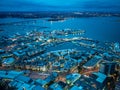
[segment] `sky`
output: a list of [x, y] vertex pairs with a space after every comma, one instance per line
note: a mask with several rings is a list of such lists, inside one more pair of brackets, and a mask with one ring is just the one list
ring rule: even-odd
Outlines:
[[120, 0], [0, 0], [0, 11], [119, 11], [120, 13]]

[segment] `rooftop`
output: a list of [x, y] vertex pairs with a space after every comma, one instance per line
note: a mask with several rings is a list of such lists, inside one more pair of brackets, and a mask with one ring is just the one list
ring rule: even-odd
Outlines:
[[93, 57], [95, 58], [93, 58], [86, 63], [85, 63], [83, 67], [85, 68], [94, 67], [96, 67], [94, 66], [102, 60], [100, 59]]
[[97, 76], [97, 77], [96, 81], [100, 83], [103, 83], [107, 77], [105, 74], [98, 72], [94, 72], [93, 74]]
[[13, 79], [18, 76], [22, 74], [23, 74], [23, 72], [11, 71], [0, 71], [0, 77], [3, 78]]
[[4, 65], [8, 65], [12, 64], [15, 60], [15, 59], [11, 57], [6, 59], [5, 59], [2, 64]]
[[77, 87], [79, 86], [74, 86], [69, 90], [84, 90], [82, 86]]

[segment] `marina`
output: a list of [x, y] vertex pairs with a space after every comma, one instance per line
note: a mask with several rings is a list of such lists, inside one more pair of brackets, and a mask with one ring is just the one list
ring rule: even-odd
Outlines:
[[[63, 87], [61, 86], [56, 88], [63, 88], [68, 90], [74, 88], [74, 86], [71, 88], [70, 86], [74, 84], [78, 80], [82, 77], [82, 78], [87, 76], [87, 77], [91, 78], [91, 74], [92, 75], [96, 72], [100, 73], [99, 70], [101, 67], [101, 63], [106, 62], [113, 62], [118, 63], [114, 65], [119, 65], [118, 61], [120, 58], [120, 52], [119, 43], [105, 42], [100, 41], [91, 39], [92, 38], [83, 37], [83, 36], [86, 32], [83, 30], [64, 29], [66, 30], [62, 30], [44, 31], [32, 31], [28, 32], [24, 35], [17, 33], [11, 37], [9, 38], [2, 38], [2, 42], [0, 42], [0, 53], [1, 65], [0, 67], [1, 71], [0, 73], [3, 73], [5, 71], [9, 71], [14, 70], [23, 72], [21, 76], [17, 78], [5, 75], [1, 76], [0, 74], [0, 77], [6, 80], [6, 77], [10, 79], [10, 81], [9, 85], [13, 87], [16, 80], [20, 81], [18, 82], [19, 84], [22, 82], [27, 85], [29, 86], [30, 85], [34, 86], [35, 81], [36, 82], [40, 85], [41, 85], [41, 88], [46, 89], [52, 88], [52, 85], [55, 85], [59, 83], [57, 82], [61, 82], [66, 85]], [[96, 89], [106, 87], [104, 86], [98, 87], [96, 86]], [[26, 77], [27, 82], [22, 79]], [[95, 90], [95, 87], [90, 86], [89, 88], [94, 88]], [[55, 75], [55, 77], [53, 73], [57, 73]], [[117, 78], [119, 76], [113, 76]], [[11, 81], [14, 78], [15, 78], [14, 81]], [[32, 80], [30, 84], [29, 80]], [[74, 75], [71, 77], [72, 73]], [[89, 86], [87, 83], [85, 84]], [[18, 88], [17, 86], [14, 87]], [[85, 88], [84, 86], [81, 87]], [[117, 69], [116, 72], [118, 71]], [[70, 79], [72, 78], [73, 80]], [[94, 77], [93, 80], [94, 82]]]
[[58, 0], [1, 0], [0, 3], [0, 90], [120, 90], [120, 0]]

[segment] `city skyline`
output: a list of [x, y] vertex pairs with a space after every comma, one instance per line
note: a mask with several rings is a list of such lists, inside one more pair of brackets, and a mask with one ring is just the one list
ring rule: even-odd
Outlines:
[[0, 5], [0, 90], [120, 90], [120, 28], [120, 0], [1, 0]]

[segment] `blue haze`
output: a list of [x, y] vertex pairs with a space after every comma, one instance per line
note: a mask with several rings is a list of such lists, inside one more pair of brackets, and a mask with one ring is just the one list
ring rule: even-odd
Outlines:
[[0, 11], [110, 11], [108, 12], [115, 11], [120, 12], [120, 0], [1, 0], [0, 3]]
[[[0, 12], [5, 11], [36, 11], [34, 12], [43, 11], [98, 11], [111, 12], [115, 12], [120, 13], [120, 0], [0, 0]], [[107, 41], [105, 40], [112, 41], [119, 41], [120, 43], [120, 35], [119, 37], [120, 31], [120, 22], [116, 22], [119, 21], [120, 21], [120, 18], [118, 17], [96, 17], [94, 18], [82, 18], [72, 19], [68, 19], [64, 22], [54, 22], [52, 25], [51, 23], [44, 20], [37, 20], [37, 26], [47, 26], [49, 27], [48, 30], [61, 29], [69, 28], [76, 29], [81, 29], [86, 30], [86, 36], [87, 36], [94, 39], [102, 40]], [[8, 35], [12, 35], [17, 32], [21, 33], [25, 33], [27, 31], [33, 30], [36, 28], [29, 28], [29, 25], [24, 26], [24, 25], [22, 26], [6, 26], [0, 27], [0, 29], [4, 29], [5, 30], [4, 32], [0, 32], [0, 36], [1, 35], [9, 33]], [[5, 19], [0, 19], [1, 24], [3, 22], [20, 21], [23, 19], [18, 19], [9, 18]]]
[[[68, 28], [73, 29], [78, 29], [76, 30], [81, 29], [86, 31], [86, 32], [84, 36], [94, 39], [104, 41], [111, 41], [120, 42], [120, 21], [119, 23], [120, 17], [92, 17], [90, 18], [69, 18], [63, 22], [49, 22], [45, 19], [37, 19], [37, 22], [35, 24], [31, 23], [24, 25], [26, 26], [22, 25], [17, 26], [9, 25], [8, 25], [0, 27], [1, 29], [5, 30], [4, 32], [0, 32], [0, 35], [12, 35], [18, 32], [21, 34], [25, 34], [25, 33], [30, 31], [32, 30], [36, 30], [40, 31], [45, 30], [60, 30]], [[8, 18], [4, 19], [0, 19], [0, 23], [10, 22], [14, 22], [18, 21], [29, 20], [27, 19], [23, 19], [11, 18]], [[40, 29], [35, 26], [42, 26], [49, 27], [45, 29]], [[31, 27], [31, 25], [32, 25], [36, 27]]]

